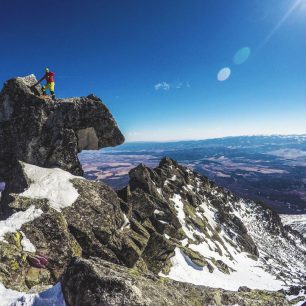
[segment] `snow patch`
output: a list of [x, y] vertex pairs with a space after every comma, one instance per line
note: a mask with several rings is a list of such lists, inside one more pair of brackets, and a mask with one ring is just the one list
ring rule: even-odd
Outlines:
[[[193, 283], [191, 284], [202, 285], [217, 288], [222, 288], [228, 290], [233, 290], [237, 291], [240, 286], [246, 286], [252, 289], [273, 290], [277, 290], [281, 288], [283, 284], [281, 281], [277, 280], [273, 276], [257, 266], [257, 262], [247, 257], [246, 254], [240, 254], [238, 255], [236, 264], [234, 265], [235, 271], [229, 274], [224, 274], [216, 268], [211, 274], [207, 267], [199, 268], [198, 266], [194, 267], [178, 247], [175, 251], [175, 256], [171, 259], [172, 267], [168, 275], [169, 278], [179, 281]], [[198, 248], [197, 251], [202, 252]]]
[[156, 209], [153, 211], [155, 212], [153, 213], [159, 215], [157, 214], [162, 214], [164, 213], [160, 210]]
[[182, 246], [184, 246], [184, 247], [188, 245], [189, 242], [188, 238], [186, 238], [180, 241]]
[[120, 229], [121, 231], [126, 228], [129, 228], [130, 226], [130, 222], [126, 215], [127, 214], [123, 214], [124, 220], [124, 222]]
[[43, 212], [41, 209], [36, 209], [34, 205], [31, 205], [26, 211], [22, 211], [15, 213], [7, 219], [2, 221], [0, 221], [0, 241], [4, 241], [4, 238], [5, 234], [9, 233], [13, 233], [19, 230], [24, 224], [32, 221], [37, 218], [41, 216]]
[[55, 306], [53, 305], [60, 306], [66, 306], [66, 305], [62, 291], [61, 284], [59, 283], [47, 290], [37, 294], [28, 294], [20, 292], [5, 288], [0, 282], [0, 306]]
[[24, 251], [35, 253], [36, 252], [36, 248], [35, 247], [22, 231], [20, 231], [22, 235], [23, 236], [21, 241], [21, 245]]
[[76, 190], [70, 180], [77, 178], [82, 179], [84, 178], [80, 177], [74, 176], [68, 172], [58, 168], [51, 168], [53, 169], [44, 168], [32, 165], [26, 163], [22, 163], [25, 172], [27, 176], [31, 181], [30, 187], [20, 195], [26, 197], [34, 199], [47, 199], [51, 207], [60, 212], [63, 208], [71, 206], [75, 202], [79, 196], [78, 190]]
[[188, 229], [186, 223], [185, 219], [184, 204], [183, 204], [181, 196], [177, 194], [174, 194], [172, 198], [169, 199], [174, 203], [174, 206], [177, 212], [177, 216], [180, 222], [185, 233], [189, 238], [194, 239], [193, 233]]

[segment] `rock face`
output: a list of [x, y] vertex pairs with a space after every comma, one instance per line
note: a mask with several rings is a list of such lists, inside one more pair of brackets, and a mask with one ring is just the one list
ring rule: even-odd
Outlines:
[[217, 186], [206, 178], [178, 164], [170, 158], [164, 158], [154, 170], [141, 165], [130, 171], [130, 184], [118, 193], [127, 204], [133, 216], [147, 229], [150, 234], [149, 242], [143, 257], [149, 269], [155, 273], [162, 272], [169, 275], [173, 279], [216, 287], [225, 286], [232, 289], [237, 289], [244, 284], [239, 283], [239, 278], [247, 278], [252, 274], [256, 275], [253, 280], [245, 280], [247, 286], [252, 287], [261, 283], [261, 288], [275, 289], [283, 284], [294, 285], [302, 285], [305, 281], [306, 265], [306, 246], [305, 239], [298, 233], [289, 228], [284, 227], [279, 216], [274, 212], [258, 203], [238, 198], [231, 193]]
[[180, 305], [185, 306], [212, 305], [217, 306], [226, 305], [267, 306], [290, 305], [286, 299], [284, 294], [279, 292], [265, 292], [257, 290], [248, 290], [245, 292], [233, 292], [220, 289], [216, 289], [162, 279], [152, 274], [141, 273], [138, 271], [125, 268], [96, 258], [87, 260], [81, 259], [74, 259], [67, 268], [62, 280], [63, 291], [68, 305], [83, 306], [117, 305], [136, 306], [151, 306], [155, 305], [174, 306]]
[[[66, 265], [73, 256], [82, 256], [86, 258], [94, 256], [128, 267], [134, 267], [141, 258], [143, 252], [147, 245], [149, 238], [149, 233], [132, 217], [129, 222], [121, 209], [121, 200], [111, 188], [99, 182], [88, 181], [80, 177], [74, 176], [58, 168], [48, 169], [20, 162], [19, 187], [15, 181], [15, 188], [24, 191], [20, 193], [9, 193], [7, 205], [14, 213], [6, 220], [0, 222], [0, 250], [1, 263], [0, 268], [0, 283], [17, 290], [28, 291], [33, 285], [52, 284], [58, 280]], [[31, 267], [28, 259], [38, 254], [45, 256], [50, 260], [45, 269], [38, 269]], [[24, 246], [26, 241], [32, 245], [30, 249]], [[43, 277], [39, 273], [43, 273]]]
[[117, 126], [115, 121], [109, 111], [99, 98], [93, 95], [78, 98], [60, 99], [54, 102], [50, 97], [38, 96], [40, 89], [30, 89], [37, 81], [33, 74], [27, 77], [12, 79], [6, 82], [0, 94], [0, 180], [7, 180], [11, 169], [18, 160], [44, 167], [59, 167], [76, 175], [84, 174], [77, 155], [82, 149], [99, 149], [104, 147], [115, 146], [124, 142], [124, 138]]

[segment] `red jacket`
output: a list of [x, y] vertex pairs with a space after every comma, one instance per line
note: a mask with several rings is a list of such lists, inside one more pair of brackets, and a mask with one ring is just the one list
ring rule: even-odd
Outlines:
[[48, 83], [54, 82], [54, 77], [55, 73], [51, 72], [46, 72], [46, 74], [36, 83], [39, 83], [45, 79], [47, 82]]

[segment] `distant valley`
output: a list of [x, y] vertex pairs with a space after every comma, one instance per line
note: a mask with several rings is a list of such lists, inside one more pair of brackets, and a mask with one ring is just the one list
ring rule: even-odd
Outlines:
[[196, 141], [189, 141], [162, 143], [127, 143], [115, 148], [109, 148], [99, 151], [84, 151], [80, 156], [86, 178], [103, 181], [116, 189], [120, 189], [128, 183], [128, 171], [140, 163], [154, 168], [162, 157], [168, 156], [206, 176], [218, 184], [227, 188], [240, 196], [263, 202], [278, 212], [284, 214], [301, 214], [306, 213], [306, 135], [293, 135], [291, 136], [253, 136], [233, 137]]

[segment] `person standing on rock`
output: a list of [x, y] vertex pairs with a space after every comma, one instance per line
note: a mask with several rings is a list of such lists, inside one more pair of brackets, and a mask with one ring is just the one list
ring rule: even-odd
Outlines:
[[55, 96], [54, 89], [55, 85], [54, 78], [55, 73], [54, 72], [50, 72], [48, 68], [45, 69], [45, 74], [37, 83], [33, 85], [34, 87], [40, 83], [44, 80], [46, 80], [47, 83], [43, 86], [42, 87], [43, 95], [46, 95], [46, 90], [49, 90], [51, 94], [52, 99], [55, 100]]

